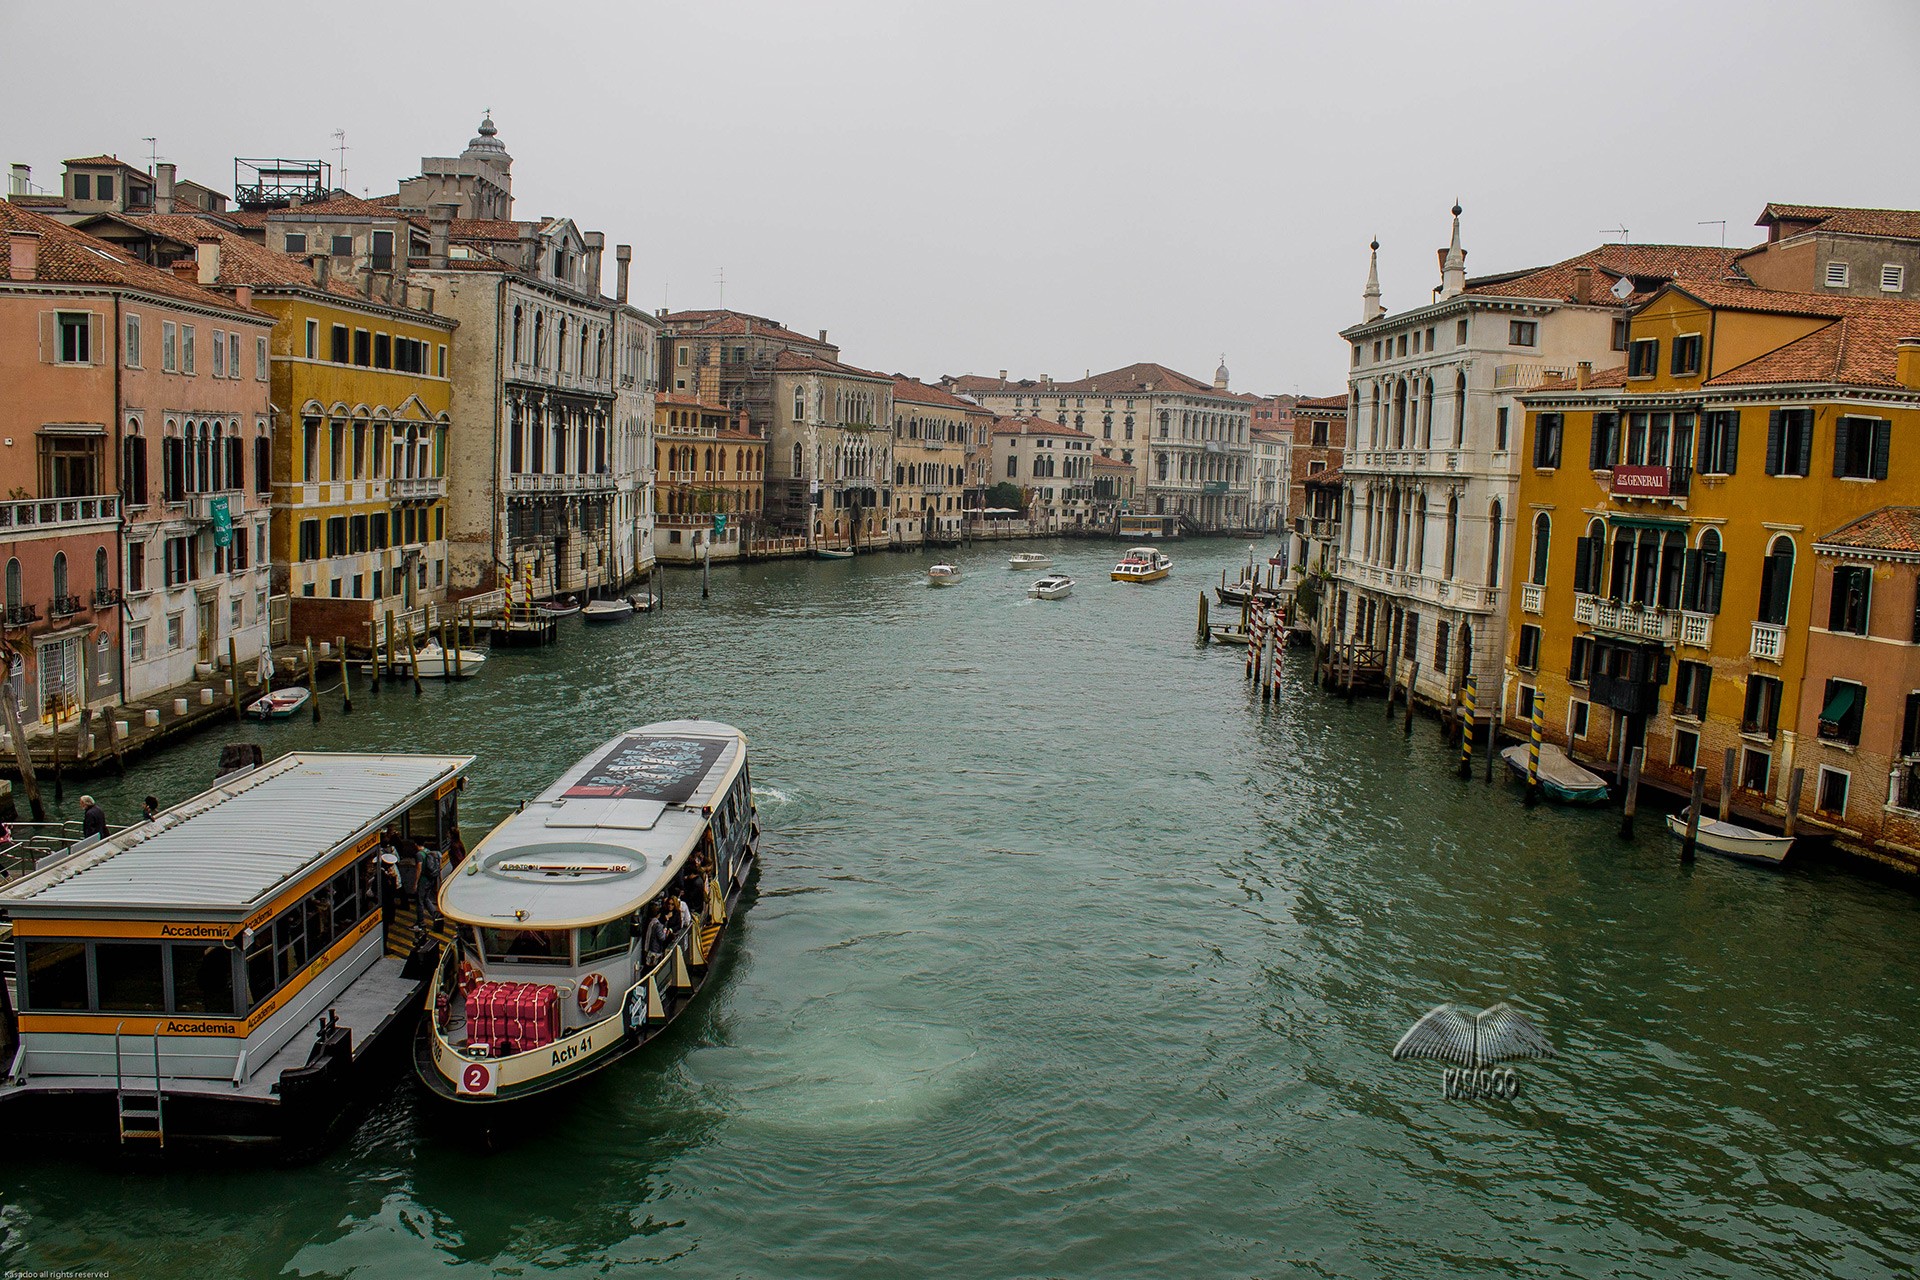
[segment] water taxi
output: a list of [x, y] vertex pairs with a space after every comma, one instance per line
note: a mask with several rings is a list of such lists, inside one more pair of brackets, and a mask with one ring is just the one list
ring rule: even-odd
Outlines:
[[[441, 890], [439, 909], [458, 929], [458, 949], [447, 951], [434, 977], [414, 1049], [416, 1073], [435, 1097], [459, 1104], [494, 1104], [551, 1090], [598, 1070], [653, 1039], [687, 1008], [714, 969], [716, 955], [757, 859], [759, 830], [751, 795], [746, 740], [737, 728], [710, 721], [669, 721], [634, 729], [601, 746], [483, 840]], [[686, 904], [686, 916], [671, 910], [670, 898]]]
[[611, 598], [590, 601], [584, 606], [583, 620], [588, 623], [604, 623], [623, 622], [629, 620], [635, 612], [635, 606], [632, 600], [627, 598]]
[[434, 970], [430, 941], [417, 949], [382, 872], [383, 833], [392, 825], [436, 860], [457, 823], [457, 796], [471, 756], [293, 753], [225, 777], [208, 790], [140, 824], [81, 845], [0, 888], [13, 959], [0, 1018], [0, 1118], [12, 1140], [97, 1141], [147, 1147], [264, 1144], [300, 1154], [326, 1142], [384, 1066], [398, 1066]]
[[1170, 572], [1172, 562], [1170, 557], [1157, 549], [1139, 548], [1128, 552], [1125, 558], [1111, 570], [1111, 579], [1115, 581], [1144, 582], [1156, 581], [1167, 577]]
[[1028, 588], [1028, 595], [1033, 598], [1048, 600], [1060, 600], [1070, 595], [1074, 582], [1072, 578], [1063, 574], [1048, 574], [1035, 582]]
[[1009, 562], [1009, 569], [1016, 570], [1051, 567], [1053, 562], [1050, 557], [1042, 553], [1030, 552], [1024, 552], [1011, 555]]
[[927, 578], [930, 586], [943, 587], [956, 585], [961, 581], [962, 575], [958, 567], [950, 564], [936, 564], [928, 570]]

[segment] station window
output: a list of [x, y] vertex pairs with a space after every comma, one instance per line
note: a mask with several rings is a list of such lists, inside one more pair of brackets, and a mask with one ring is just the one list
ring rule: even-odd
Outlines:
[[23, 1008], [37, 1010], [86, 1010], [89, 1006], [87, 945], [78, 941], [24, 941], [20, 945], [24, 955], [24, 971], [27, 977], [27, 989], [21, 1000]]

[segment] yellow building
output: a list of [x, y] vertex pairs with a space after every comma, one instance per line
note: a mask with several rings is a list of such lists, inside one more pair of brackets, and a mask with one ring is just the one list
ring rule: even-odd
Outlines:
[[[1689, 790], [1694, 766], [1707, 768], [1709, 801], [1718, 801], [1726, 749], [1734, 750], [1733, 802], [1739, 810], [1783, 816], [1793, 770], [1805, 765], [1816, 730], [1802, 712], [1808, 640], [1831, 624], [1826, 601], [1815, 599], [1815, 542], [1871, 510], [1920, 500], [1920, 359], [1900, 359], [1900, 339], [1920, 332], [1920, 304], [1774, 292], [1739, 285], [1690, 283], [1663, 287], [1630, 320], [1626, 367], [1549, 385], [1524, 397], [1526, 424], [1513, 545], [1518, 598], [1508, 629], [1501, 708], [1507, 732], [1523, 735], [1535, 700], [1541, 701], [1547, 737], [1601, 768], [1618, 768], [1632, 748], [1644, 748], [1644, 778], [1675, 790]], [[1910, 617], [1889, 631], [1903, 646], [1917, 639]], [[1815, 786], [1800, 801], [1809, 813], [1822, 802]]]
[[[704, 553], [714, 560], [739, 559], [758, 529], [763, 515], [764, 441], [744, 427], [747, 413], [683, 394], [662, 392], [655, 395], [655, 501], [654, 554], [663, 562], [695, 562]], [[726, 516], [717, 531], [715, 516]]]

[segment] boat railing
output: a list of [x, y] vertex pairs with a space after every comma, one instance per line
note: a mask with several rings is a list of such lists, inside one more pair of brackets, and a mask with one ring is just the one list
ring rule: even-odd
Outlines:
[[[46, 863], [93, 842], [83, 835], [81, 820], [39, 822], [19, 821], [0, 824], [0, 882], [30, 873]], [[108, 835], [116, 834], [127, 827], [109, 825]]]

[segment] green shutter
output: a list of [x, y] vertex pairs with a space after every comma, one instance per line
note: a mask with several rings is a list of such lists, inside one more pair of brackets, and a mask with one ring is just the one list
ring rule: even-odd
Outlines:
[[1886, 479], [1888, 474], [1890, 447], [1890, 422], [1882, 420], [1873, 422], [1872, 429], [1873, 436], [1871, 450], [1871, 474], [1874, 479]]
[[1846, 475], [1846, 461], [1853, 420], [1845, 416], [1836, 418], [1833, 473], [1836, 478]]
[[1781, 474], [1782, 448], [1782, 410], [1774, 409], [1768, 411], [1768, 425], [1767, 452], [1765, 469], [1767, 475], [1777, 475]]
[[1681, 609], [1697, 612], [1699, 607], [1701, 584], [1701, 561], [1702, 553], [1696, 549], [1688, 549], [1682, 555], [1682, 570]]
[[1810, 468], [1814, 429], [1814, 415], [1811, 409], [1797, 411], [1802, 414], [1802, 429], [1799, 441], [1799, 453], [1797, 474], [1803, 476], [1811, 475]]
[[1722, 454], [1721, 461], [1724, 474], [1733, 475], [1736, 470], [1741, 414], [1737, 411], [1730, 411], [1722, 413], [1722, 437], [1721, 444]]

